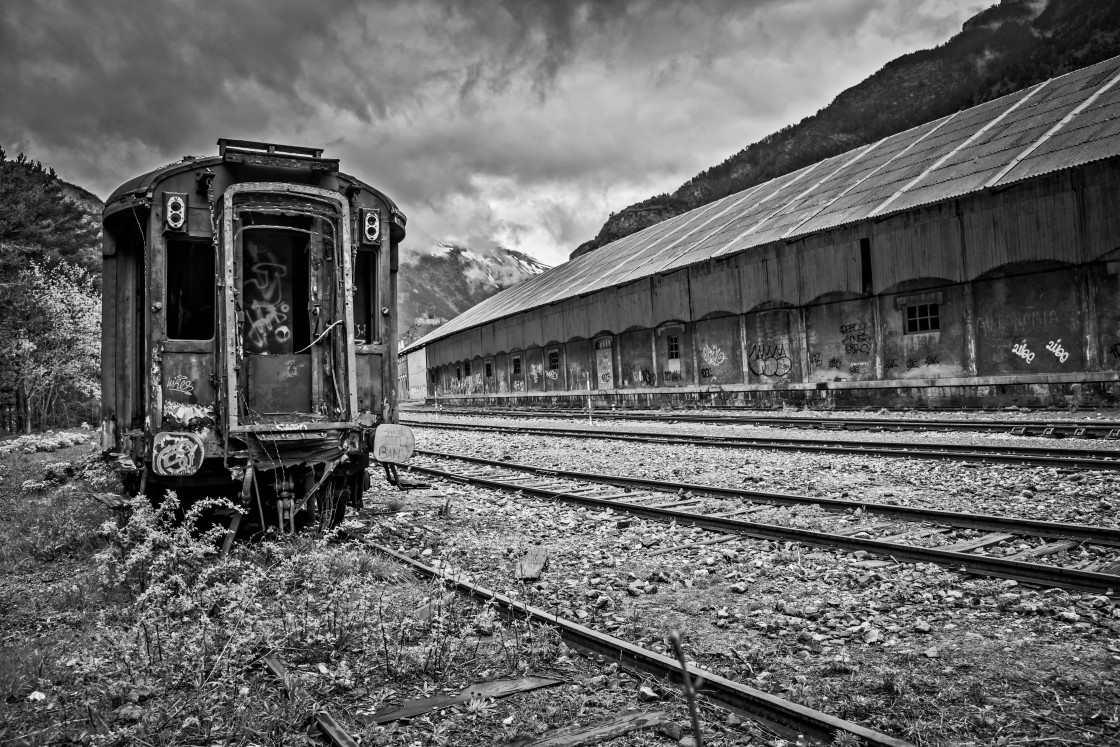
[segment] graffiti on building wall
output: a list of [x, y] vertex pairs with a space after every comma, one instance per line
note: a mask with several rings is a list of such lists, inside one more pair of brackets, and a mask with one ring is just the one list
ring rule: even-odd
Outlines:
[[1012, 352], [1017, 355], [1029, 364], [1033, 362], [1036, 354], [1028, 349], [1025, 338], [1022, 342], [1012, 347]]
[[640, 365], [634, 365], [631, 370], [632, 382], [636, 385], [653, 386], [654, 378], [651, 370]]
[[499, 380], [498, 389], [499, 393], [508, 393], [508, 386], [504, 380]]
[[1114, 343], [1109, 350], [1110, 355], [1114, 358], [1120, 359], [1120, 343]]
[[513, 382], [513, 387], [514, 391], [519, 392], [524, 392], [525, 386], [523, 380], [517, 380]]
[[705, 363], [712, 367], [719, 367], [727, 360], [727, 356], [718, 346], [710, 344], [705, 344], [701, 351], [701, 356]]
[[558, 371], [554, 369], [550, 369], [544, 372], [544, 376], [548, 379], [554, 381], [558, 380]]
[[834, 357], [829, 360], [828, 367], [834, 369], [840, 369], [842, 362], [840, 358]]
[[871, 338], [867, 331], [865, 322], [862, 321], [841, 325], [840, 331], [845, 349], [845, 354], [852, 355], [852, 354], [869, 353], [871, 350]]
[[1000, 315], [978, 316], [976, 322], [978, 331], [987, 334], [1008, 331], [1020, 331], [1030, 329], [1054, 326], [1060, 323], [1059, 313], [1054, 308], [1046, 310], [1031, 310], [1019, 312], [1014, 311]]
[[858, 375], [862, 373], [862, 364], [858, 363], [854, 363], [849, 366], [849, 371], [848, 371], [850, 375]]
[[885, 360], [884, 369], [888, 371], [899, 366], [894, 358], [889, 358]]
[[539, 383], [543, 375], [543, 365], [535, 363], [530, 366], [529, 374], [534, 384]]
[[780, 344], [754, 344], [749, 355], [749, 366], [752, 372], [760, 376], [783, 376], [791, 370], [792, 362], [786, 353], [785, 346]]
[[1061, 344], [1061, 338], [1057, 339], [1059, 340], [1047, 342], [1046, 349], [1054, 354], [1054, 356], [1058, 358], [1061, 363], [1065, 363], [1069, 357], [1069, 353], [1065, 351]]
[[814, 370], [819, 368], [823, 365], [822, 362], [822, 357], [820, 353], [810, 353], [808, 357], [808, 362], [811, 369]]
[[573, 383], [570, 386], [576, 385], [583, 381], [583, 373], [581, 364], [577, 361], [568, 361], [568, 380]]
[[932, 366], [939, 365], [940, 363], [938, 355], [930, 354], [925, 357], [924, 362], [925, 366]]

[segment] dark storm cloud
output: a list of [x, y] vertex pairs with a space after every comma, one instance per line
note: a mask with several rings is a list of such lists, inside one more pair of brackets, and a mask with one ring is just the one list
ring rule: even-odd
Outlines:
[[608, 211], [670, 188], [766, 134], [817, 109], [896, 54], [945, 40], [971, 11], [966, 0], [712, 0], [700, 3], [647, 0], [316, 0], [242, 0], [236, 3], [177, 0], [55, 0], [0, 5], [0, 143], [10, 151], [22, 149], [103, 196], [126, 178], [190, 153], [213, 154], [216, 137], [238, 137], [325, 146], [349, 171], [384, 189], [410, 214], [414, 237], [510, 242], [554, 261], [595, 232]]

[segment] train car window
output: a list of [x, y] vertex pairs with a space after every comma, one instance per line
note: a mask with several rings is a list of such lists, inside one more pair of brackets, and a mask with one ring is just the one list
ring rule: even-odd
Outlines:
[[548, 364], [550, 370], [555, 370], [559, 369], [560, 365], [559, 360], [559, 355], [558, 351], [554, 350], [550, 350], [548, 353]]
[[246, 352], [256, 354], [292, 354], [308, 347], [310, 343], [310, 323], [307, 315], [309, 288], [309, 262], [308, 235], [302, 232], [271, 229], [255, 229], [247, 225], [243, 235], [243, 259], [242, 300], [246, 321], [243, 340]]
[[371, 343], [378, 339], [375, 313], [377, 308], [376, 291], [376, 252], [359, 249], [357, 253], [354, 274], [354, 304], [355, 340], [361, 343]]
[[906, 306], [906, 333], [909, 334], [940, 330], [939, 307], [938, 303], [930, 303]]
[[512, 359], [512, 373], [515, 375], [520, 375], [522, 371], [521, 364], [521, 356], [514, 356]]
[[214, 248], [211, 242], [171, 240], [166, 245], [166, 305], [167, 335], [170, 339], [187, 340], [208, 340], [213, 338], [215, 324], [215, 275]]

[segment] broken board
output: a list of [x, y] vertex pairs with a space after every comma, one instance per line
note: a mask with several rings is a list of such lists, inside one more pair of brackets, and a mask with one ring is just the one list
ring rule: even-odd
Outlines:
[[429, 712], [472, 701], [506, 697], [518, 693], [562, 684], [565, 680], [534, 676], [528, 676], [512, 680], [497, 680], [470, 685], [458, 694], [415, 699], [407, 701], [397, 708], [383, 709], [372, 714], [359, 717], [364, 724], [383, 724], [402, 719], [409, 719]]
[[570, 726], [558, 728], [530, 738], [508, 743], [506, 747], [589, 747], [624, 735], [640, 729], [653, 728], [667, 720], [666, 714], [658, 712], [628, 711], [606, 723], [593, 726]]
[[516, 574], [517, 578], [524, 580], [535, 580], [539, 578], [547, 562], [547, 550], [539, 546], [535, 546], [530, 548], [524, 556], [517, 562]]

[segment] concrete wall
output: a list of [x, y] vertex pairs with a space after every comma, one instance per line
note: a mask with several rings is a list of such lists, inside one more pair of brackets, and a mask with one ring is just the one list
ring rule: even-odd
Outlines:
[[[429, 367], [436, 376], [430, 394], [473, 402], [480, 394], [511, 402], [585, 403], [589, 379], [596, 401], [626, 406], [684, 403], [754, 404], [781, 401], [883, 404], [1058, 404], [1114, 402], [1120, 381], [1120, 216], [1120, 166], [1115, 159], [1041, 177], [995, 194], [982, 193], [788, 242], [778, 242], [725, 258], [707, 260], [663, 276], [651, 277], [513, 317], [433, 343], [427, 349]], [[493, 377], [475, 376], [489, 360]], [[513, 374], [513, 356], [521, 358], [521, 374]], [[469, 378], [460, 369], [468, 359], [473, 367]]]

